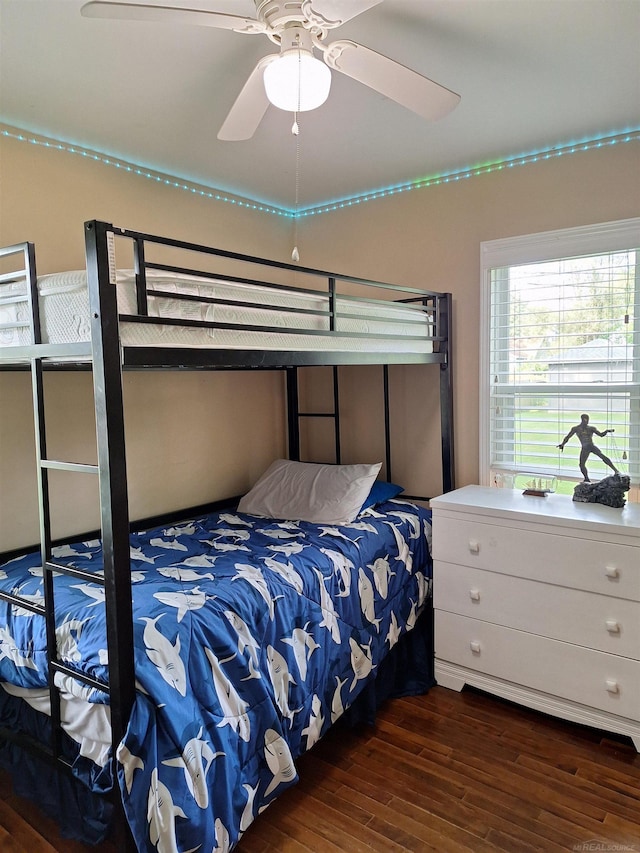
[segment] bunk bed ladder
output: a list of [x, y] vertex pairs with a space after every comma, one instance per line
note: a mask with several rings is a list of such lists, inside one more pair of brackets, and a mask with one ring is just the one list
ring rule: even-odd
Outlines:
[[299, 406], [299, 367], [286, 367], [287, 387], [288, 447], [290, 460], [299, 461], [301, 452], [300, 441], [300, 423], [302, 419], [311, 418], [332, 419], [334, 423], [334, 443], [336, 464], [341, 464], [340, 418], [339, 395], [339, 387], [338, 366], [332, 366], [333, 398], [333, 410], [328, 412], [301, 412]]
[[[60, 659], [56, 626], [56, 614], [54, 580], [56, 574], [70, 576], [103, 588], [106, 602], [109, 592], [109, 575], [105, 568], [103, 575], [79, 569], [54, 558], [52, 543], [49, 480], [49, 470], [91, 474], [101, 474], [99, 465], [54, 460], [49, 458], [47, 452], [43, 372], [43, 359], [34, 357], [31, 362], [38, 476], [39, 515], [44, 595], [44, 608], [31, 607], [32, 612], [45, 616], [51, 724], [50, 748], [44, 753], [50, 758], [69, 769], [72, 763], [65, 757], [62, 740], [60, 690], [56, 678], [57, 674], [70, 677], [90, 688], [105, 692], [110, 698], [114, 753], [127, 725], [122, 712], [122, 689], [120, 671], [127, 654], [123, 655], [120, 649], [112, 656], [112, 644], [108, 634], [113, 630], [109, 607], [107, 603], [107, 645], [109, 650], [110, 676], [108, 683], [77, 671]], [[128, 842], [123, 821], [119, 820], [116, 825], [120, 848], [127, 849]], [[118, 795], [119, 791], [114, 763], [114, 783], [113, 796], [117, 809], [121, 808]], [[107, 562], [107, 555], [105, 551], [105, 567]]]
[[[130, 570], [129, 525], [120, 352], [115, 288], [110, 280], [112, 228], [104, 223], [86, 223], [86, 243], [92, 334], [91, 344], [98, 464], [89, 464], [56, 460], [48, 458], [45, 408], [44, 367], [48, 359], [75, 358], [79, 349], [71, 345], [42, 346], [34, 251], [33, 244], [21, 244], [7, 250], [12, 253], [24, 252], [23, 270], [9, 276], [26, 279], [31, 322], [31, 366], [39, 509], [40, 546], [43, 578], [43, 596], [29, 598], [17, 592], [0, 592], [0, 598], [45, 619], [50, 703], [51, 737], [48, 746], [28, 736], [11, 737], [11, 733], [3, 729], [3, 736], [27, 745], [46, 759], [69, 770], [72, 762], [65, 755], [61, 722], [61, 699], [57, 676], [68, 676], [90, 688], [104, 692], [109, 696], [112, 737], [113, 786], [112, 797], [115, 808], [115, 839], [118, 849], [129, 852], [136, 849], [124, 816], [116, 771], [116, 749], [124, 735], [135, 696], [132, 604]], [[53, 557], [49, 470], [99, 475], [101, 523], [104, 570], [101, 574], [80, 569]], [[61, 659], [56, 628], [55, 575], [70, 576], [104, 589], [109, 670], [108, 683], [77, 671]]]
[[[333, 398], [333, 410], [329, 412], [301, 412], [299, 408], [299, 376], [297, 367], [287, 367], [287, 402], [289, 459], [300, 461], [300, 421], [304, 418], [329, 418], [334, 420], [335, 442], [335, 458], [336, 464], [341, 464], [340, 421], [340, 399], [338, 366], [332, 366]], [[384, 435], [385, 439], [385, 469], [387, 478], [391, 480], [391, 462], [389, 376], [389, 366], [385, 364], [383, 368]]]
[[36, 357], [31, 359], [32, 390], [33, 394], [38, 485], [40, 536], [44, 594], [44, 613], [46, 632], [48, 667], [48, 679], [51, 713], [51, 735], [50, 756], [60, 763], [70, 766], [63, 754], [60, 703], [60, 691], [56, 682], [56, 674], [70, 676], [90, 687], [109, 693], [109, 685], [77, 672], [62, 661], [59, 656], [56, 622], [54, 583], [55, 574], [68, 575], [88, 582], [102, 584], [102, 578], [93, 573], [81, 570], [53, 559], [52, 546], [49, 479], [49, 470], [98, 474], [98, 466], [58, 461], [47, 458], [43, 370], [43, 359]]

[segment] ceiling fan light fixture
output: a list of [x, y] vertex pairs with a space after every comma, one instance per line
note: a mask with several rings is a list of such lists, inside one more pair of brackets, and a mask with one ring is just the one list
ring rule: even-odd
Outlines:
[[312, 110], [318, 108], [328, 99], [331, 83], [331, 72], [327, 65], [313, 56], [311, 52], [303, 49], [295, 48], [283, 52], [265, 68], [263, 78], [267, 98], [277, 108], [291, 112]]

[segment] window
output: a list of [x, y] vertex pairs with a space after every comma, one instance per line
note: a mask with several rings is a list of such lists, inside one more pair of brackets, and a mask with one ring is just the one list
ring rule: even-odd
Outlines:
[[589, 478], [596, 481], [613, 473], [612, 467], [631, 477], [630, 501], [640, 499], [640, 218], [599, 225], [482, 243], [482, 288], [480, 452], [481, 477], [484, 484], [520, 487], [530, 480], [557, 477], [557, 490], [571, 494], [576, 483], [583, 479], [579, 466], [580, 444], [577, 436], [570, 437], [562, 451], [558, 446], [585, 413], [590, 416], [590, 425], [606, 435], [593, 437], [605, 460], [592, 453], [586, 462]]

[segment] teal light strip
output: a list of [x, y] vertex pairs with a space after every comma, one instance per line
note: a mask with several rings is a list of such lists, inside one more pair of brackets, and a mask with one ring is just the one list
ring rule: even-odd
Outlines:
[[108, 156], [83, 147], [24, 133], [14, 129], [2, 128], [0, 132], [0, 136], [46, 148], [53, 149], [76, 155], [153, 181], [174, 188], [205, 198], [287, 218], [294, 218], [293, 211], [245, 198], [239, 195], [226, 194], [222, 191], [192, 182], [182, 180], [139, 165], [130, 163], [119, 158]]
[[345, 198], [326, 204], [304, 208], [298, 212], [298, 217], [315, 216], [362, 204], [374, 200], [418, 189], [458, 182], [462, 180], [517, 167], [545, 161], [559, 157], [634, 141], [640, 141], [640, 128], [561, 146], [553, 147], [514, 157], [414, 180], [410, 182], [381, 189], [360, 195]]
[[268, 204], [227, 193], [199, 184], [182, 180], [117, 158], [108, 156], [80, 146], [61, 142], [12, 129], [2, 128], [0, 135], [15, 140], [77, 155], [204, 198], [290, 219], [298, 219], [325, 214], [405, 192], [453, 183], [470, 178], [545, 161], [568, 155], [640, 140], [640, 128], [606, 135], [560, 146], [555, 146], [525, 154], [431, 176], [318, 205], [312, 205], [297, 211]]

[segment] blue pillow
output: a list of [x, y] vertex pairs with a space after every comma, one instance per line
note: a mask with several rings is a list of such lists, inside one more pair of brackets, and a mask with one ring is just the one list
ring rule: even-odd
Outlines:
[[403, 487], [397, 485], [389, 482], [376, 480], [373, 484], [367, 498], [361, 507], [360, 512], [377, 505], [385, 501], [392, 499], [404, 491]]

